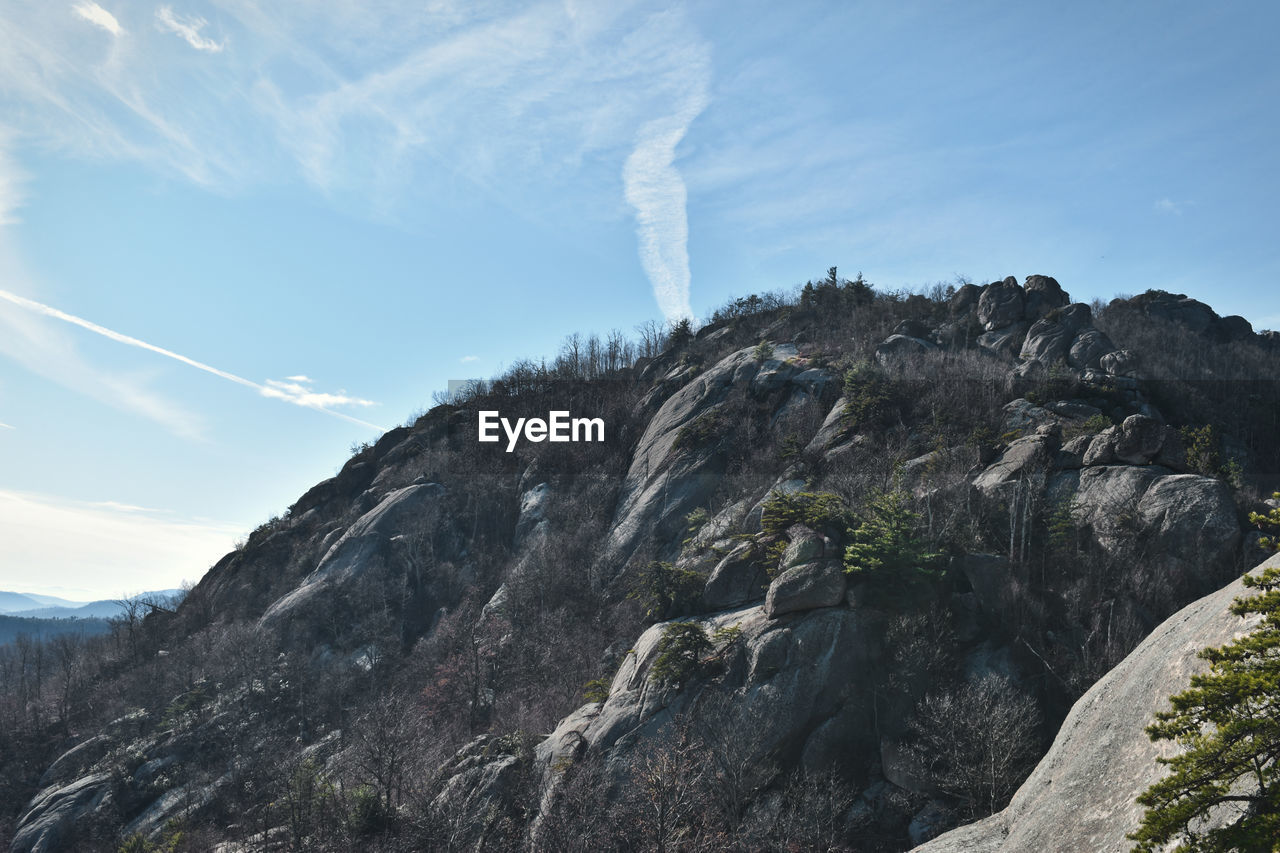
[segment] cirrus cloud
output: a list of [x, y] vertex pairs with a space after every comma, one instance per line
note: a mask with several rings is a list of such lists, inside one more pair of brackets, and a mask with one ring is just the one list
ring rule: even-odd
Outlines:
[[122, 35], [124, 31], [115, 16], [92, 0], [86, 0], [73, 5], [72, 10], [76, 15], [113, 35], [118, 37]]
[[197, 16], [186, 17], [175, 14], [170, 6], [160, 6], [156, 11], [156, 18], [159, 25], [180, 37], [196, 50], [214, 53], [222, 52], [224, 44], [202, 36], [200, 32], [208, 23], [204, 18]]

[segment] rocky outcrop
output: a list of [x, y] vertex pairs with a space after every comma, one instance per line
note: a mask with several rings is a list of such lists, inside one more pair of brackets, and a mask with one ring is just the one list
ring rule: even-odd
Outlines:
[[1043, 479], [1058, 450], [1058, 438], [1047, 428], [1045, 433], [1040, 433], [1013, 441], [995, 461], [975, 478], [974, 485], [985, 494], [992, 495], [1007, 484], [1015, 483], [1036, 475]]
[[786, 569], [770, 584], [764, 607], [765, 614], [770, 618], [776, 618], [784, 614], [832, 606], [843, 603], [847, 586], [846, 576], [841, 562], [828, 560], [802, 564]]
[[735, 749], [741, 750], [744, 766], [770, 767], [769, 757], [791, 754], [805, 756], [815, 769], [878, 749], [872, 721], [872, 685], [885, 619], [877, 611], [832, 607], [770, 619], [759, 606], [717, 614], [700, 621], [706, 632], [735, 627], [740, 633], [722, 653], [723, 670], [716, 679], [698, 678], [677, 689], [648, 677], [666, 623], [651, 626], [639, 639], [614, 678], [607, 701], [585, 705], [566, 719], [536, 748], [536, 764], [543, 774], [543, 812], [554, 795], [560, 763], [591, 751], [604, 760], [611, 778], [619, 782], [648, 745], [657, 744], [679, 714], [691, 726], [709, 725], [734, 733]]
[[1021, 347], [1028, 329], [1028, 324], [1022, 321], [988, 331], [978, 337], [976, 343], [980, 348], [996, 355], [1007, 356], [1015, 355]]
[[1244, 318], [1237, 315], [1221, 317], [1208, 305], [1185, 295], [1153, 290], [1125, 300], [1114, 300], [1112, 305], [1124, 305], [1141, 311], [1148, 316], [1183, 326], [1214, 341], [1226, 343], [1255, 340], [1256, 336], [1251, 324]]
[[433, 812], [443, 816], [460, 829], [459, 835], [476, 843], [478, 850], [484, 845], [478, 842], [510, 802], [521, 775], [526, 769], [527, 759], [519, 754], [522, 744], [510, 742], [511, 738], [500, 738], [487, 734], [479, 736], [459, 750], [438, 772], [445, 781], [432, 803]]
[[1088, 328], [1080, 331], [1075, 338], [1067, 355], [1068, 364], [1077, 369], [1098, 368], [1103, 357], [1116, 349], [1108, 337], [1102, 332], [1095, 328]]
[[1172, 604], [1221, 580], [1234, 563], [1242, 535], [1229, 488], [1219, 480], [1190, 474], [1177, 474], [1159, 466], [1102, 465], [1074, 471], [1063, 471], [1050, 479], [1049, 494], [1070, 497], [1077, 521], [1086, 525], [1099, 546], [1116, 557], [1133, 563], [1128, 573], [1131, 584], [1142, 593], [1144, 603], [1168, 612]]
[[648, 535], [659, 537], [676, 532], [685, 515], [708, 498], [717, 484], [723, 465], [713, 446], [677, 448], [677, 440], [684, 428], [710, 412], [724, 400], [733, 386], [751, 384], [761, 367], [754, 359], [754, 346], [732, 353], [685, 385], [664, 402], [649, 422], [637, 446], [622, 486], [603, 561], [610, 578], [626, 564], [641, 537]]
[[[1167, 772], [1157, 761], [1169, 748], [1151, 743], [1144, 731], [1156, 711], [1168, 708], [1168, 696], [1186, 687], [1192, 675], [1205, 669], [1206, 663], [1196, 655], [1201, 648], [1228, 643], [1256, 624], [1230, 613], [1230, 604], [1245, 591], [1239, 579], [1177, 612], [1153, 631], [1129, 656], [1100, 680], [1073, 706], [1049, 751], [1003, 811], [977, 823], [955, 829], [915, 849], [915, 853], [1020, 853], [1035, 850], [1089, 851], [1119, 853], [1133, 847], [1125, 836], [1136, 828], [1143, 812], [1135, 798]], [[1280, 566], [1280, 556], [1263, 565]]]
[[875, 359], [882, 365], [887, 365], [897, 360], [908, 356], [921, 354], [937, 349], [937, 345], [931, 341], [921, 337], [917, 337], [900, 334], [893, 334], [878, 346], [875, 352]]
[[[637, 445], [621, 487], [617, 507], [600, 563], [606, 582], [616, 576], [628, 562], [640, 540], [667, 541], [679, 533], [688, 512], [705, 503], [720, 483], [726, 460], [722, 444], [731, 440], [737, 425], [717, 420], [719, 408], [734, 388], [745, 389], [757, 399], [785, 399], [773, 409], [780, 418], [803, 403], [820, 401], [835, 383], [836, 375], [822, 368], [803, 369], [803, 360], [794, 344], [778, 344], [767, 358], [760, 360], [758, 347], [748, 347], [734, 352], [688, 382], [662, 404], [650, 420]], [[702, 439], [693, 439], [703, 418], [714, 421]], [[839, 416], [829, 416], [831, 432], [838, 432]]]
[[[393, 540], [397, 536], [436, 536], [436, 531], [423, 526], [434, 518], [430, 506], [438, 503], [444, 495], [444, 486], [432, 483], [398, 489], [385, 496], [371, 509], [365, 513], [331, 545], [312, 573], [297, 587], [271, 605], [261, 619], [262, 626], [277, 626], [291, 614], [306, 610], [310, 602], [326, 595], [341, 594], [374, 566], [382, 564], [389, 558]], [[443, 549], [442, 556], [447, 557], [450, 549]]]
[[1036, 321], [1058, 308], [1068, 305], [1070, 301], [1069, 296], [1054, 278], [1041, 275], [1030, 275], [1024, 283], [1025, 303], [1025, 315], [1028, 320]]
[[1088, 305], [1077, 303], [1063, 308], [1052, 310], [1032, 325], [1022, 346], [1020, 357], [1027, 361], [1037, 361], [1048, 367], [1065, 363], [1075, 369], [1097, 368], [1102, 357], [1115, 349], [1107, 336], [1092, 326], [1092, 313]]
[[769, 586], [769, 578], [751, 543], [740, 543], [716, 565], [707, 580], [701, 598], [703, 607], [709, 611], [718, 611], [740, 606], [764, 597]]
[[993, 283], [984, 288], [978, 301], [977, 318], [983, 329], [989, 332], [998, 329], [1006, 328], [1024, 319], [1025, 313], [1025, 294], [1012, 276], [1001, 281]]
[[1137, 354], [1129, 350], [1116, 350], [1102, 356], [1099, 360], [1099, 365], [1102, 370], [1109, 374], [1131, 378], [1138, 378], [1141, 360]]
[[63, 849], [78, 827], [107, 804], [112, 786], [112, 779], [110, 773], [99, 773], [86, 776], [64, 786], [54, 786], [41, 791], [28, 806], [25, 814], [19, 823], [10, 848], [11, 853], [48, 853]]

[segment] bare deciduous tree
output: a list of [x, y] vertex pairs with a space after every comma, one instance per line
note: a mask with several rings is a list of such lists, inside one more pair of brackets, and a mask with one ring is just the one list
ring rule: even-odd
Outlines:
[[975, 681], [968, 681], [954, 688], [927, 695], [919, 704], [910, 726], [913, 739], [910, 750], [940, 790], [958, 799], [969, 816], [975, 817], [993, 813], [1005, 804], [1032, 766], [1038, 753], [1040, 716], [1034, 701], [1003, 676], [990, 673]]

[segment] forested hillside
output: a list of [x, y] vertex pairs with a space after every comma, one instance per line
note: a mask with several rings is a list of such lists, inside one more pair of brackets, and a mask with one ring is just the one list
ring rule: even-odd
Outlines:
[[[1, 833], [14, 850], [724, 850], [908, 850], [959, 824], [999, 812], [1048, 748], [1072, 704], [1173, 612], [1226, 584], [1265, 556], [1247, 515], [1266, 510], [1280, 467], [1280, 337], [1182, 296], [1155, 291], [1090, 305], [1074, 302], [1052, 277], [936, 286], [922, 293], [889, 292], [832, 271], [792, 293], [738, 298], [701, 324], [569, 340], [554, 360], [522, 362], [493, 380], [473, 383], [365, 448], [216, 564], [176, 609], [142, 607], [49, 665], [0, 653]], [[605, 442], [480, 442], [476, 433], [481, 409], [512, 419], [564, 411], [605, 421]]]

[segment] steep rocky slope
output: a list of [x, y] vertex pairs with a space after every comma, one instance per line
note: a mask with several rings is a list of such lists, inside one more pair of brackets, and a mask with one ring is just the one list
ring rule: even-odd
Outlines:
[[[1169, 709], [1168, 697], [1188, 685], [1191, 675], [1205, 670], [1208, 664], [1196, 656], [1200, 649], [1225, 645], [1249, 630], [1259, 617], [1243, 618], [1230, 613], [1230, 604], [1246, 591], [1239, 579], [1180, 610], [1155, 629], [1138, 648], [1079, 699], [1059, 730], [1052, 747], [1006, 808], [991, 817], [947, 833], [915, 849], [915, 853], [994, 853], [998, 851], [1051, 850], [1127, 851], [1133, 846], [1124, 836], [1136, 829], [1143, 812], [1135, 798], [1167, 771], [1155, 758], [1169, 755], [1169, 745], [1152, 743], [1143, 732], [1157, 710]], [[1280, 555], [1257, 567], [1280, 566]]]
[[[1280, 465], [1277, 441], [1276, 341], [1186, 298], [1149, 293], [1096, 313], [1044, 275], [923, 295], [883, 294], [833, 275], [790, 300], [738, 300], [696, 333], [673, 333], [663, 351], [592, 373], [564, 355], [552, 367], [527, 365], [380, 438], [213, 567], [174, 615], [160, 611], [118, 630], [74, 716], [46, 729], [46, 757], [24, 782], [12, 850], [113, 849], [122, 837], [158, 843], [181, 829], [190, 844], [238, 849], [383, 847], [598, 849], [678, 842], [691, 849], [803, 842], [899, 851], [1004, 803], [1079, 696], [1167, 616], [1256, 562], [1242, 516]], [[1006, 714], [1023, 749], [994, 787], [972, 789], [926, 748], [925, 728], [942, 707], [947, 737], [973, 747], [995, 711]], [[563, 409], [606, 419], [605, 443], [522, 445], [514, 452], [476, 441], [476, 411], [495, 408], [512, 418]], [[925, 562], [893, 571], [859, 570], [846, 549], [889, 537]]]

